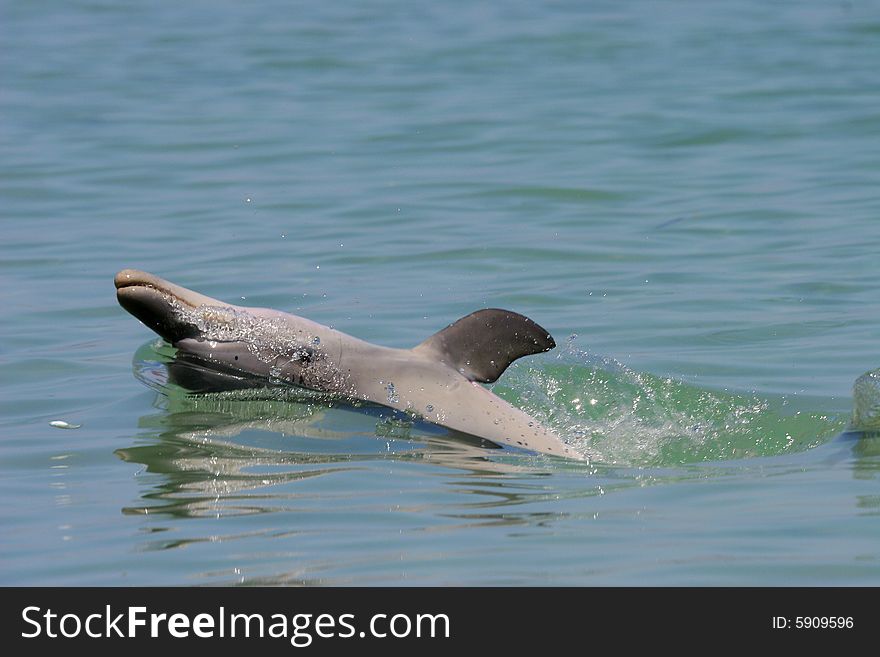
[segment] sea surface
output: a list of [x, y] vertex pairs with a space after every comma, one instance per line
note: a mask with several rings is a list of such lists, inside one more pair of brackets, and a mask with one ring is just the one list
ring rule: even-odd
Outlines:
[[[880, 437], [850, 430], [853, 382], [880, 366], [880, 2], [461, 2], [23, 2], [7, 0], [0, 10], [0, 585], [447, 585], [880, 585]], [[126, 267], [140, 268], [230, 303], [284, 309], [381, 345], [410, 347], [473, 309], [498, 306], [526, 314], [554, 334], [556, 350], [516, 361], [492, 389], [551, 426], [588, 459], [585, 463], [481, 446], [434, 426], [364, 407], [259, 393], [190, 395], [166, 381], [172, 350], [116, 303], [112, 275]]]

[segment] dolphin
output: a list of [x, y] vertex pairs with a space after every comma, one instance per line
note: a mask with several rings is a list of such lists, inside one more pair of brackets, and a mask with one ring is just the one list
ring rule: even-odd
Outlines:
[[287, 384], [393, 408], [447, 428], [518, 449], [581, 460], [582, 456], [550, 429], [479, 384], [496, 381], [512, 361], [523, 356], [544, 352], [556, 347], [551, 334], [527, 317], [510, 311], [492, 308], [480, 310], [461, 318], [411, 349], [390, 348], [372, 344], [302, 317], [271, 309], [236, 306], [201, 294], [140, 270], [124, 269], [114, 277], [120, 305], [178, 350], [177, 357], [226, 374], [240, 385], [256, 378], [255, 384]]
[[853, 430], [859, 431], [870, 434], [880, 434], [880, 369], [875, 369], [865, 373], [856, 380], [853, 386], [853, 397], [854, 401], [852, 417], [850, 425]]

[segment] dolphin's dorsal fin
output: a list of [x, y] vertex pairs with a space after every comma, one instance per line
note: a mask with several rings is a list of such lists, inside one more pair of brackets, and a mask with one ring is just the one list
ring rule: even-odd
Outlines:
[[457, 370], [470, 380], [486, 383], [494, 382], [514, 360], [523, 356], [547, 351], [555, 347], [555, 342], [546, 330], [525, 316], [503, 309], [483, 309], [467, 315], [433, 335], [416, 347], [415, 351], [427, 354]]

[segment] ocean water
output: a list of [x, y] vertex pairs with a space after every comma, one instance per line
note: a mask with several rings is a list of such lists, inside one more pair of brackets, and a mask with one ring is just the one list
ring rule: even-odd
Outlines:
[[[880, 366], [880, 192], [880, 4], [873, 2], [563, 2], [125, 3], [75, 0], [45, 3], [5, 2], [0, 9], [0, 303], [0, 583], [32, 585], [227, 584], [880, 585], [880, 437], [849, 431], [855, 379]], [[557, 350], [517, 361], [494, 386], [495, 392], [547, 422], [589, 459], [583, 463], [496, 449], [373, 409], [264, 393], [188, 395], [165, 381], [171, 350], [116, 304], [112, 276], [123, 267], [140, 268], [231, 303], [281, 308], [385, 346], [412, 346], [457, 318], [483, 306], [509, 308], [531, 317], [555, 335]]]

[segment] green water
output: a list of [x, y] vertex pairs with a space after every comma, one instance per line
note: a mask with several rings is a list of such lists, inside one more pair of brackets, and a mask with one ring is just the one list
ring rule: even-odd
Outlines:
[[[189, 3], [7, 2], [0, 9], [0, 301], [5, 312], [0, 336], [0, 584], [819, 584], [880, 584], [880, 444], [875, 434], [848, 432], [856, 378], [880, 366], [877, 262], [880, 240], [880, 3], [777, 3], [733, 3], [405, 3]], [[112, 275], [126, 266], [144, 269], [229, 303], [282, 308], [379, 344], [408, 347], [478, 307], [503, 307], [526, 314], [554, 334], [558, 349], [516, 362], [492, 389], [552, 426], [590, 460], [583, 464], [501, 449], [366, 405], [354, 406], [286, 390], [188, 395], [166, 382], [167, 347], [115, 303]], [[876, 418], [876, 375], [856, 387], [862, 417]]]

